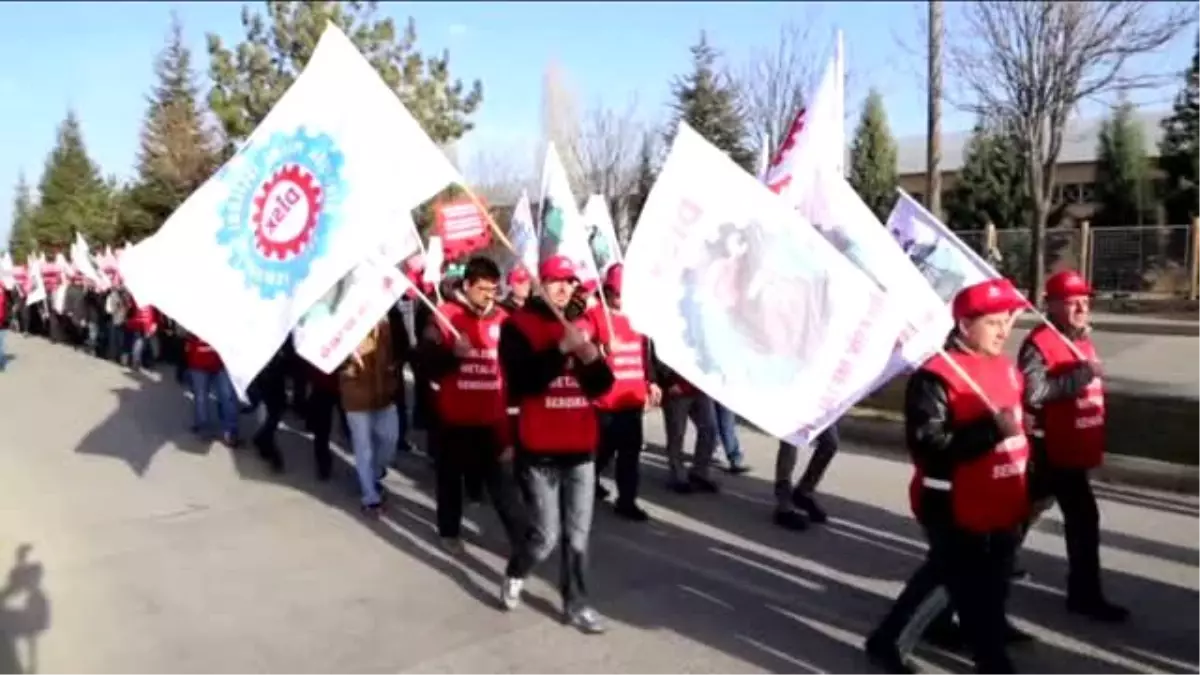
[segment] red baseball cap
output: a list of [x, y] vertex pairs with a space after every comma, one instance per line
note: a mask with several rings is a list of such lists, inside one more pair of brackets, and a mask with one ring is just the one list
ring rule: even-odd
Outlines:
[[1053, 275], [1046, 281], [1045, 293], [1048, 298], [1059, 299], [1082, 296], [1088, 296], [1092, 295], [1092, 289], [1085, 279], [1076, 270], [1064, 270]]
[[539, 269], [539, 276], [542, 282], [546, 282], [557, 281], [578, 280], [578, 274], [574, 263], [565, 256], [559, 255], [554, 255], [541, 262]]
[[507, 282], [510, 286], [530, 281], [531, 277], [529, 271], [522, 265], [517, 265], [510, 270], [507, 276]]
[[605, 275], [604, 286], [619, 293], [622, 291], [623, 281], [623, 264], [619, 263], [615, 263], [608, 268]]
[[955, 320], [968, 319], [986, 315], [1012, 311], [1024, 308], [1029, 304], [1006, 278], [988, 280], [963, 288], [954, 298], [952, 304], [952, 315]]

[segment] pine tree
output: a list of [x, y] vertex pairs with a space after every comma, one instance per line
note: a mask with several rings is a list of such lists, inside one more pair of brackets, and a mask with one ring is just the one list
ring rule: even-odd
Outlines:
[[1111, 116], [1102, 124], [1098, 138], [1096, 200], [1101, 205], [1095, 221], [1102, 225], [1140, 225], [1148, 216], [1154, 201], [1150, 181], [1150, 163], [1146, 151], [1146, 141], [1141, 127], [1135, 117], [1135, 107], [1127, 100], [1122, 100]]
[[93, 233], [105, 223], [109, 198], [105, 183], [97, 166], [88, 155], [77, 116], [71, 109], [58, 129], [56, 145], [48, 156], [39, 186], [40, 203], [32, 220], [33, 238], [41, 249], [66, 250], [78, 232], [93, 240]]
[[717, 71], [718, 51], [708, 43], [705, 33], [701, 32], [698, 43], [691, 48], [693, 70], [689, 75], [677, 77], [672, 86], [675, 120], [667, 134], [668, 146], [672, 141], [679, 121], [685, 122], [709, 142], [729, 155], [736, 163], [749, 171], [753, 170], [755, 156], [748, 146], [747, 126], [738, 102], [738, 92], [727, 76]]
[[12, 219], [8, 249], [15, 260], [23, 263], [25, 258], [35, 247], [32, 221], [36, 208], [28, 182], [23, 171], [18, 174], [18, 179], [15, 189]]
[[878, 91], [872, 89], [868, 94], [851, 149], [849, 181], [863, 200], [881, 221], [886, 219], [897, 197], [897, 148], [888, 126], [882, 98]]
[[211, 87], [209, 104], [224, 128], [227, 154], [235, 144], [244, 140], [263, 119], [306, 64], [328, 22], [340, 27], [407, 107], [432, 140], [441, 144], [459, 138], [473, 127], [469, 119], [482, 101], [482, 85], [477, 79], [468, 91], [461, 81], [450, 77], [449, 54], [445, 52], [439, 57], [427, 57], [416, 50], [416, 27], [411, 18], [401, 34], [392, 19], [377, 18], [378, 1], [360, 2], [267, 2], [264, 15], [244, 7], [241, 20], [247, 37], [232, 50], [224, 46], [218, 35], [208, 34]]
[[1185, 86], [1176, 97], [1172, 115], [1163, 120], [1164, 135], [1160, 144], [1159, 166], [1166, 175], [1164, 200], [1169, 222], [1177, 224], [1186, 222], [1196, 215], [1200, 196], [1198, 189], [1200, 169], [1200, 41], [1198, 41], [1190, 68], [1185, 75]]
[[199, 91], [192, 65], [192, 56], [184, 41], [182, 25], [174, 15], [167, 44], [158, 56], [154, 67], [157, 83], [148, 98], [148, 108], [141, 133], [136, 179], [128, 195], [128, 210], [120, 227], [123, 237], [136, 240], [153, 233], [188, 196], [206, 181], [218, 165], [218, 146], [204, 119], [204, 113], [199, 104]]
[[640, 217], [656, 179], [657, 173], [654, 165], [655, 151], [654, 136], [648, 132], [644, 137], [640, 153], [633, 193], [634, 202], [631, 215], [633, 222], [630, 228], [630, 236]]
[[990, 223], [999, 228], [1018, 228], [1027, 226], [1032, 208], [1020, 152], [1014, 137], [993, 121], [983, 120], [976, 126], [964, 152], [964, 163], [957, 176], [956, 184], [949, 194], [945, 206], [948, 223], [954, 229], [980, 229]]

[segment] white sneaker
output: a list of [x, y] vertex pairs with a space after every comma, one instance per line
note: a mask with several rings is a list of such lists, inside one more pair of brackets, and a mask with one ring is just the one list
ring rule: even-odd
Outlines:
[[501, 592], [501, 601], [504, 608], [509, 611], [515, 610], [521, 604], [521, 596], [523, 589], [524, 579], [506, 577], [503, 582]]

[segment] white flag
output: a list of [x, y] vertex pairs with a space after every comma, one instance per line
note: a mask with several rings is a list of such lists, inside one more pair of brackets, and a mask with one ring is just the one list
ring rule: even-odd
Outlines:
[[583, 219], [588, 232], [589, 245], [598, 271], [603, 271], [613, 264], [621, 262], [622, 257], [613, 222], [605, 196], [598, 194], [592, 194], [585, 205], [583, 213]]
[[419, 236], [409, 212], [405, 212], [389, 238], [374, 255], [354, 268], [352, 272], [334, 285], [304, 316], [293, 331], [296, 353], [326, 373], [331, 373], [344, 361], [376, 324], [410, 287], [410, 283], [398, 267], [398, 263], [419, 250]]
[[91, 258], [88, 245], [82, 235], [77, 232], [75, 240], [70, 249], [71, 264], [85, 277], [93, 283], [101, 291], [106, 290], [109, 286], [107, 279], [98, 271]]
[[6, 290], [11, 290], [16, 286], [15, 268], [10, 253], [6, 251], [0, 257], [0, 284]]
[[511, 218], [508, 236], [512, 242], [515, 250], [514, 267], [518, 260], [532, 276], [536, 276], [538, 271], [539, 254], [537, 233], [534, 227], [530, 200], [527, 191], [523, 191], [515, 207]]
[[814, 435], [831, 407], [867, 386], [886, 365], [902, 325], [885, 296], [868, 277], [842, 256], [797, 212], [682, 122], [670, 153], [642, 214], [625, 258], [625, 283], [647, 292], [625, 294], [624, 308], [636, 329], [654, 339], [658, 355], [679, 374], [761, 428], [782, 438], [798, 431]]
[[328, 25], [307, 66], [233, 159], [189, 198], [156, 234], [124, 252], [119, 265], [127, 286], [140, 304], [152, 304], [214, 347], [221, 357], [239, 394], [269, 360], [304, 313], [355, 267], [377, 251], [397, 213], [410, 210], [459, 178], [456, 170], [341, 30]]
[[541, 199], [541, 233], [540, 258], [544, 260], [554, 255], [562, 255], [573, 261], [581, 281], [596, 280], [599, 276], [588, 241], [587, 229], [580, 213], [566, 173], [554, 144], [550, 143], [547, 148], [542, 176]]
[[31, 306], [40, 302], [44, 302], [47, 298], [47, 290], [45, 284], [42, 267], [42, 262], [38, 253], [27, 257], [26, 267], [27, 273], [30, 280], [30, 291], [26, 297], [26, 305]]
[[888, 218], [887, 229], [918, 270], [943, 301], [949, 303], [962, 288], [990, 279], [999, 278], [999, 274], [922, 206], [903, 190], [899, 190], [899, 197]]
[[445, 262], [445, 254], [443, 242], [439, 235], [431, 235], [424, 254], [424, 262], [425, 266], [422, 273], [422, 282], [432, 285], [436, 290], [439, 286], [442, 279], [442, 272]]

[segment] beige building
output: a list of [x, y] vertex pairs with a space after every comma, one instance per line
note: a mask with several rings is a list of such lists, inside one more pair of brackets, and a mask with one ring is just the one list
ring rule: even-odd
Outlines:
[[[1067, 214], [1077, 219], [1090, 218], [1096, 210], [1095, 189], [1097, 178], [1097, 150], [1099, 134], [1104, 118], [1076, 120], [1068, 126], [1058, 164], [1054, 200], [1055, 204], [1067, 203]], [[926, 186], [926, 137], [918, 136], [898, 140], [898, 169], [900, 187], [923, 202]], [[954, 189], [958, 174], [963, 165], [965, 148], [971, 136], [971, 131], [942, 134], [942, 204], [946, 203], [947, 195]], [[1158, 145], [1163, 133], [1160, 122], [1169, 112], [1137, 112], [1136, 119], [1142, 126], [1146, 140], [1148, 154], [1155, 159], [1158, 155]]]

